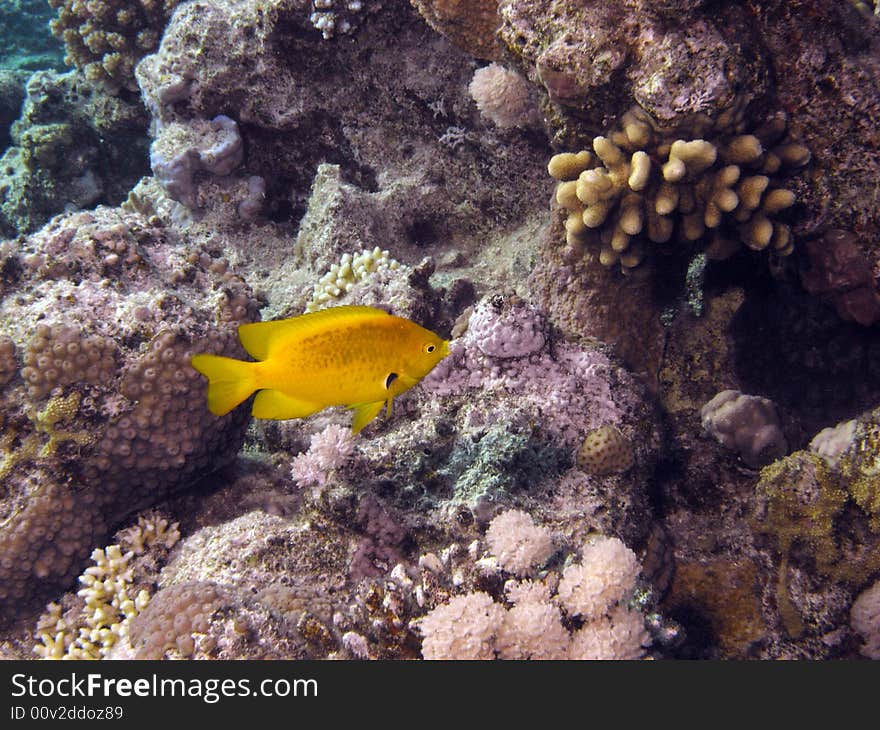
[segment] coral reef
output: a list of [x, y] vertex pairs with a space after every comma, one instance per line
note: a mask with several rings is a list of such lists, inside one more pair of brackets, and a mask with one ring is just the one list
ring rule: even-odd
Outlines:
[[513, 57], [517, 59], [530, 79], [542, 85], [552, 106], [550, 116], [558, 139], [572, 137], [577, 129], [600, 130], [607, 118], [621, 115], [634, 101], [663, 124], [687, 117], [713, 116], [737, 103], [744, 107], [767, 91], [769, 73], [757, 38], [750, 33], [730, 34], [727, 28], [745, 24], [746, 9], [728, 6], [693, 18], [694, 13], [676, 4], [677, 23], [654, 13], [654, 2], [646, 13], [641, 3], [552, 3], [548, 0], [517, 1], [503, 0], [498, 4], [502, 21], [500, 37]]
[[[410, 264], [419, 260], [429, 245], [454, 250], [460, 243], [448, 239], [447, 231], [464, 230], [468, 237], [482, 232], [491, 237], [496, 225], [521, 225], [524, 209], [536, 210], [544, 204], [524, 194], [541, 176], [530, 164], [534, 149], [544, 144], [521, 137], [501, 144], [477, 135], [461, 136], [476, 112], [466, 90], [474, 66], [418, 20], [414, 10], [401, 0], [383, 4], [376, 22], [362, 25], [355, 43], [327, 43], [313, 30], [309, 17], [311, 4], [278, 0], [262, 4], [244, 1], [229, 4], [213, 1], [179, 7], [171, 19], [158, 50], [141, 61], [136, 72], [144, 100], [157, 125], [203, 123], [221, 114], [236, 121], [246, 150], [246, 161], [232, 176], [261, 176], [265, 181], [264, 216], [273, 221], [296, 219], [310, 208], [297, 233], [300, 240], [320, 235], [332, 245], [308, 245], [309, 254], [327, 257], [314, 268], [322, 273], [344, 253], [379, 246]], [[496, 191], [481, 204], [493, 222], [474, 215], [474, 203], [461, 195], [466, 188], [490, 186]], [[203, 195], [208, 205], [220, 205], [229, 192], [206, 189]], [[386, 119], [393, 129], [373, 123], [378, 118]], [[405, 56], [407, 73], [401, 73], [400, 62]], [[337, 180], [330, 178], [335, 165]]]
[[13, 344], [19, 372], [3, 389], [0, 416], [4, 429], [2, 526], [0, 540], [5, 559], [0, 573], [0, 600], [7, 618], [69, 581], [78, 573], [83, 560], [113, 527], [133, 511], [156, 502], [234, 458], [243, 438], [249, 414], [241, 411], [219, 420], [207, 413], [204, 382], [188, 363], [193, 349], [241, 354], [233, 325], [255, 320], [257, 303], [243, 282], [197, 249], [188, 252], [170, 232], [148, 226], [140, 217], [100, 207], [96, 212], [64, 215], [5, 254], [5, 270], [15, 272], [15, 287], [2, 290], [0, 324]]
[[26, 95], [18, 119], [11, 126], [11, 145], [0, 159], [0, 190], [3, 194], [0, 206], [0, 233], [11, 236], [31, 231], [62, 211], [93, 206], [97, 203], [115, 204], [123, 200], [132, 186], [148, 169], [144, 163], [147, 121], [140, 105], [109, 95], [74, 72], [60, 74], [49, 71], [40, 71], [31, 75], [26, 84]]
[[[173, 5], [59, 2], [59, 19], [76, 72], [0, 76], [0, 135], [3, 139], [0, 281], [0, 656], [45, 656], [172, 659], [286, 658], [403, 659], [444, 656], [494, 658], [848, 658], [875, 653], [879, 517], [878, 469], [880, 206], [876, 206], [880, 64], [875, 3], [540, 0], [209, 0]], [[219, 419], [205, 412], [205, 383], [187, 364], [196, 350], [240, 355], [236, 325], [341, 304], [379, 306], [449, 337], [453, 352], [430, 377], [395, 401], [394, 412], [353, 436], [339, 408], [292, 421], [248, 421], [247, 406]]]

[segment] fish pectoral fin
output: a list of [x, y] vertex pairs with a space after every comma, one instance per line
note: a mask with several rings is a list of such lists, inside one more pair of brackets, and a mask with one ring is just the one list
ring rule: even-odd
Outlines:
[[359, 433], [365, 426], [378, 416], [386, 400], [369, 403], [357, 404], [352, 406], [355, 412], [352, 424], [352, 432], [355, 434]]
[[323, 409], [324, 405], [299, 399], [285, 394], [280, 391], [272, 389], [266, 389], [258, 391], [253, 405], [252, 414], [255, 418], [281, 420], [305, 417]]
[[392, 406], [393, 398], [388, 398], [386, 402], [387, 405], [386, 410], [386, 417], [390, 417], [392, 413]]
[[404, 386], [406, 386], [399, 391], [402, 392], [411, 388], [416, 385], [420, 382], [420, 378], [414, 378], [406, 374], [400, 374], [398, 377], [398, 382]]

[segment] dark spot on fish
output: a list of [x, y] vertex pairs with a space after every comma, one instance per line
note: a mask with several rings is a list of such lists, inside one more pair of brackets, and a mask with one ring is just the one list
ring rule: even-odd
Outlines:
[[385, 380], [385, 389], [389, 389], [391, 385], [398, 377], [397, 373], [392, 372], [388, 374]]

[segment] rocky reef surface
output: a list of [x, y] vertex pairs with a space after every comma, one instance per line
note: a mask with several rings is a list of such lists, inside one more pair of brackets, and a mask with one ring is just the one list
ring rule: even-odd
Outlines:
[[[880, 223], [876, 184], [880, 170], [880, 24], [866, 3], [515, 0], [261, 1], [107, 2], [101, 22], [84, 29], [74, 3], [55, 3], [72, 71], [0, 76], [6, 149], [0, 171], [0, 493], [0, 656], [38, 658], [844, 658], [880, 656], [880, 411]], [[293, 421], [254, 421], [248, 403], [221, 418], [208, 413], [205, 382], [188, 364], [195, 351], [244, 357], [235, 326], [340, 304], [378, 305], [451, 339], [451, 355], [356, 437], [344, 408]]]

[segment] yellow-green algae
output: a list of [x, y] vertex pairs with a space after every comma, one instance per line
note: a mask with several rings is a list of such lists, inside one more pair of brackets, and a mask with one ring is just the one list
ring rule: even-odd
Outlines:
[[859, 425], [854, 441], [843, 453], [834, 467], [819, 455], [806, 451], [799, 451], [764, 468], [756, 488], [756, 508], [752, 518], [753, 532], [773, 539], [780, 558], [778, 569], [778, 607], [787, 632], [795, 638], [805, 630], [803, 621], [790, 599], [787, 582], [789, 560], [795, 547], [813, 562], [816, 573], [832, 581], [858, 588], [880, 569], [880, 430], [878, 409]]

